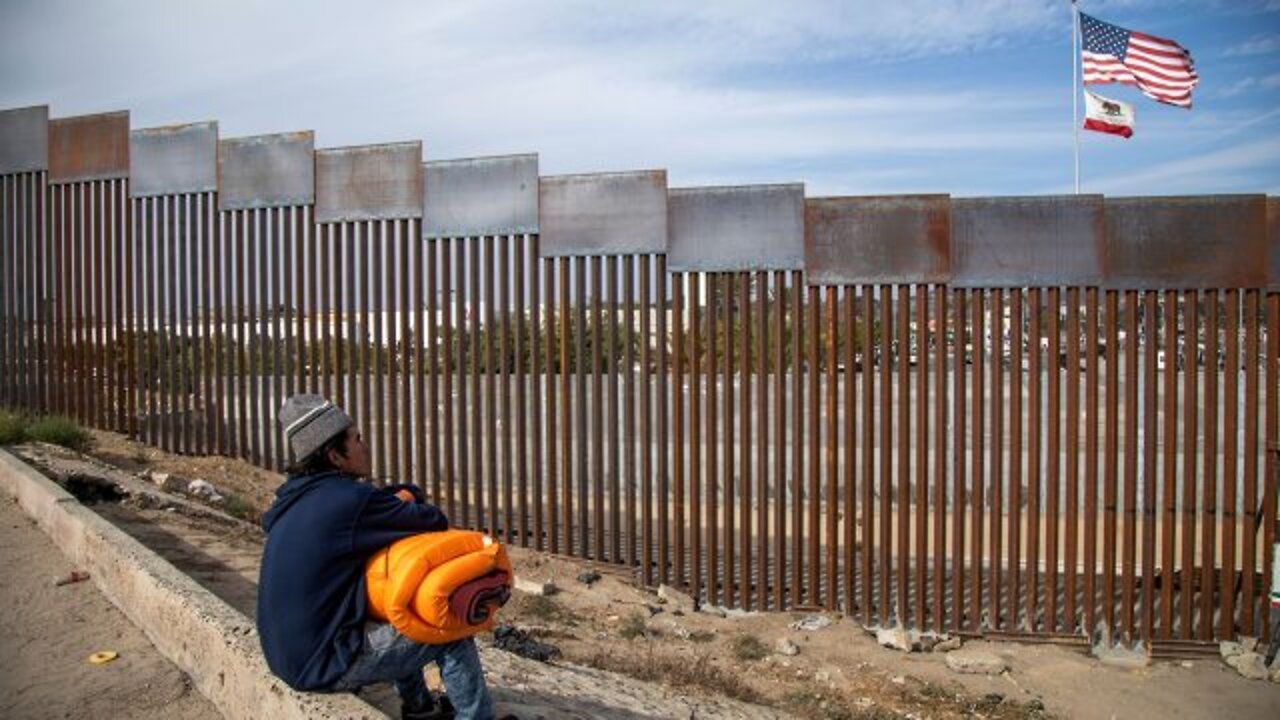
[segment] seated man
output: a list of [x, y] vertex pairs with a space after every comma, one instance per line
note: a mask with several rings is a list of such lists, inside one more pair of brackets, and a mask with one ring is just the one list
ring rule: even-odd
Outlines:
[[[361, 481], [372, 473], [369, 451], [348, 414], [318, 395], [294, 395], [279, 410], [279, 420], [296, 459], [271, 508], [262, 517], [268, 535], [261, 568], [256, 623], [270, 670], [296, 690], [354, 691], [367, 684], [392, 680], [402, 703], [402, 719], [453, 718], [492, 718], [493, 712], [475, 644], [470, 638], [442, 645], [422, 645], [402, 636], [389, 624], [367, 621], [365, 562], [376, 551], [404, 537], [448, 528], [448, 520], [438, 508], [426, 503], [418, 487], [402, 485], [378, 488]], [[431, 661], [438, 662], [449, 699], [437, 706], [426, 687], [422, 668]]]

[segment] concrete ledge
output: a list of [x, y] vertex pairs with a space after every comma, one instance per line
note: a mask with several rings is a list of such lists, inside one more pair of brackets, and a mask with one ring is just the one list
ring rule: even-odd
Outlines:
[[382, 720], [387, 715], [351, 694], [298, 693], [271, 674], [262, 655], [254, 623], [140, 543], [82, 505], [65, 490], [7, 452], [0, 450], [0, 488], [17, 499], [21, 506], [68, 557], [88, 571], [97, 587], [149, 638], [158, 650], [192, 678], [194, 685], [225, 717], [237, 720], [268, 717], [289, 720], [314, 718]]

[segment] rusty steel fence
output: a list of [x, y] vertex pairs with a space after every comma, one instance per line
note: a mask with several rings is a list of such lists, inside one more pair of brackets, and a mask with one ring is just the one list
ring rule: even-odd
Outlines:
[[127, 112], [51, 120], [40, 107], [0, 112], [0, 405], [28, 413], [58, 413], [180, 453], [230, 455], [281, 471], [291, 462], [274, 411], [293, 392], [322, 392], [356, 415], [373, 449], [375, 481], [415, 481], [461, 526], [484, 528], [512, 543], [632, 567], [644, 584], [676, 584], [707, 603], [756, 610], [836, 608], [865, 623], [1074, 643], [1097, 631], [1171, 655], [1243, 634], [1267, 637], [1280, 450], [1280, 201], [1260, 195], [1159, 198], [910, 196], [806, 198], [802, 184], [668, 189], [664, 170], [540, 177], [536, 154], [423, 162], [420, 142], [316, 150], [311, 132], [220, 140], [216, 122], [130, 131]]

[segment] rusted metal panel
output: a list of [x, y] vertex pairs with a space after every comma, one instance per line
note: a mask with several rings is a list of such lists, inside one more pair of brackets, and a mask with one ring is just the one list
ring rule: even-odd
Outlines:
[[315, 155], [316, 175], [316, 222], [328, 222], [416, 218], [421, 218], [423, 211], [423, 175], [421, 141], [368, 145], [317, 151]]
[[667, 178], [665, 169], [627, 172], [553, 176], [540, 178], [539, 188], [541, 251], [543, 257], [586, 255], [614, 255], [660, 253], [667, 248], [668, 212]]
[[1267, 285], [1267, 198], [1262, 195], [1219, 195], [1210, 196], [1107, 198], [1106, 205], [1105, 287], [1115, 289], [1165, 289], [1258, 288]]
[[799, 270], [804, 262], [804, 184], [786, 184], [672, 189], [669, 193], [670, 237], [668, 247], [669, 270], [676, 271]]
[[952, 284], [957, 287], [1032, 287], [1096, 285], [1101, 281], [1101, 257], [1105, 228], [1102, 196], [1097, 195], [1064, 196], [977, 198], [956, 199], [952, 201]]
[[313, 204], [315, 200], [315, 173], [314, 132], [301, 131], [221, 140], [218, 145], [219, 205], [220, 210], [236, 210]]
[[62, 183], [91, 180], [126, 178], [129, 172], [129, 111], [116, 112], [54, 119], [49, 122], [48, 141], [49, 183]]
[[1268, 284], [1271, 291], [1280, 291], [1280, 198], [1274, 197], [1267, 197], [1267, 235], [1270, 255]]
[[23, 108], [0, 110], [0, 175], [43, 170], [48, 169], [48, 105]]
[[215, 191], [217, 187], [217, 138], [218, 130], [216, 121], [136, 130], [130, 133], [130, 178], [129, 189], [132, 197], [143, 197], [177, 193], [193, 193]]
[[455, 237], [538, 232], [538, 156], [534, 154], [433, 161], [423, 164], [424, 203], [422, 233], [424, 237]]
[[951, 206], [949, 195], [915, 195], [911, 196], [850, 197], [812, 198], [805, 202], [805, 271], [808, 283], [820, 285], [946, 283], [950, 278]]

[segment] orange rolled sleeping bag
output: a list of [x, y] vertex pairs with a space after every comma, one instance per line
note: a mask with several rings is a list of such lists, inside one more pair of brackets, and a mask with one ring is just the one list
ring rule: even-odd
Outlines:
[[484, 533], [464, 530], [449, 530], [421, 534], [402, 539], [379, 551], [367, 561], [365, 574], [370, 616], [388, 622], [406, 637], [423, 644], [442, 644], [469, 637], [492, 628], [496, 621], [495, 612], [483, 623], [471, 625], [450, 610], [449, 598], [460, 586], [496, 570], [503, 570], [513, 578], [510, 562], [502, 546]]

